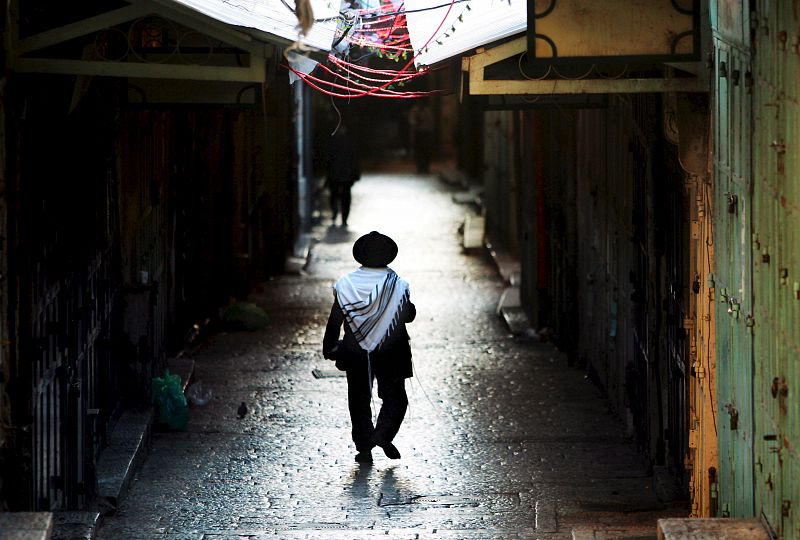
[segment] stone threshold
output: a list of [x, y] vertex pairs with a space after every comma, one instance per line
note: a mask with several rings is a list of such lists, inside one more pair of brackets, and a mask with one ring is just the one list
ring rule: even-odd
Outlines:
[[710, 540], [771, 540], [772, 536], [762, 522], [758, 519], [718, 518], [670, 518], [658, 520], [657, 535], [658, 540], [693, 540], [697, 539]]
[[53, 528], [53, 513], [49, 512], [0, 512], [0, 540], [50, 540]]

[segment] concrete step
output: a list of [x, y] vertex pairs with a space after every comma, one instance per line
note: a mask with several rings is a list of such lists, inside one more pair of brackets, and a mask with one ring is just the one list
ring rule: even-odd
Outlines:
[[496, 247], [487, 239], [486, 246], [502, 278], [511, 286], [519, 286], [521, 279], [521, 264], [519, 260], [504, 250]]
[[482, 206], [482, 199], [481, 190], [477, 189], [472, 189], [468, 191], [464, 191], [456, 193], [452, 197], [453, 201], [458, 204], [470, 204], [474, 205], [479, 208]]
[[447, 185], [465, 188], [469, 186], [469, 179], [464, 172], [452, 167], [444, 167], [438, 172], [438, 176], [441, 181]]
[[521, 296], [519, 287], [507, 287], [501, 295], [496, 308], [496, 314], [501, 315], [503, 309], [521, 307]]
[[521, 306], [520, 290], [518, 286], [507, 287], [502, 294], [496, 308], [496, 312], [505, 323], [509, 330], [514, 335], [522, 335], [530, 331], [530, 326], [527, 315]]
[[771, 536], [760, 520], [754, 519], [706, 518], [670, 518], [658, 520], [657, 528], [658, 540], [694, 540], [700, 538], [704, 540], [771, 540]]
[[54, 512], [54, 526], [52, 540], [92, 540], [95, 536], [94, 532], [99, 525], [102, 518], [101, 514], [97, 512], [63, 511]]
[[507, 307], [501, 309], [501, 316], [511, 334], [516, 336], [525, 334], [529, 330], [530, 325], [526, 314], [522, 307]]
[[0, 512], [0, 540], [50, 540], [52, 536], [53, 526], [53, 514], [50, 512]]
[[97, 464], [98, 487], [97, 498], [97, 505], [99, 512], [105, 515], [110, 515], [116, 512], [119, 502], [126, 494], [135, 473], [143, 461], [149, 444], [154, 416], [152, 407], [142, 411], [125, 411], [114, 428], [108, 439], [108, 446], [102, 451]]
[[[123, 414], [108, 439], [108, 446], [103, 451], [97, 463], [98, 487], [96, 510], [88, 511], [28, 512], [0, 513], [0, 540], [92, 540], [103, 516], [113, 514], [127, 491], [136, 472], [145, 458], [151, 434], [154, 411], [150, 408], [143, 411], [128, 411]], [[192, 379], [195, 361], [187, 357], [168, 361], [170, 372], [180, 375], [184, 392]]]
[[466, 250], [472, 250], [483, 249], [485, 245], [484, 241], [485, 225], [485, 219], [481, 216], [466, 215], [463, 227], [463, 248]]
[[[97, 498], [97, 510], [104, 515], [111, 515], [116, 512], [119, 503], [125, 495], [136, 472], [146, 457], [154, 420], [154, 411], [151, 407], [141, 411], [132, 410], [124, 412], [108, 438], [108, 446], [102, 451], [97, 464], [98, 487]], [[169, 371], [180, 376], [184, 392], [192, 378], [194, 369], [194, 360], [184, 357], [169, 359], [168, 364]]]
[[291, 255], [287, 257], [284, 270], [287, 274], [298, 275], [302, 274], [309, 260], [313, 246], [318, 240], [309, 233], [301, 233], [298, 237], [293, 247]]
[[656, 540], [656, 532], [654, 525], [603, 525], [599, 525], [574, 527], [571, 532], [571, 540]]

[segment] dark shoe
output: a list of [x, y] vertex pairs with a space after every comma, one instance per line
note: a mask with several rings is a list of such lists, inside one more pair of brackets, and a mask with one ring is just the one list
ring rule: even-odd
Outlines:
[[393, 444], [389, 442], [385, 442], [381, 441], [380, 443], [376, 442], [377, 446], [381, 447], [387, 457], [391, 459], [400, 459], [401, 455], [399, 451]]
[[355, 459], [356, 462], [364, 464], [369, 464], [373, 463], [373, 459], [370, 451], [361, 451], [356, 454]]

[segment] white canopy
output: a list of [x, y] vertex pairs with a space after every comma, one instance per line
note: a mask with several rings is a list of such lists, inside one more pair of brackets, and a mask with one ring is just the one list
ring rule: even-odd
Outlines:
[[171, 0], [176, 3], [183, 5], [226, 24], [252, 29], [293, 42], [298, 40], [304, 45], [324, 51], [329, 51], [333, 42], [341, 0], [310, 0], [315, 22], [306, 36], [299, 36], [298, 19], [294, 12], [295, 4], [294, 0]]
[[527, 27], [527, 0], [457, 0], [451, 4], [451, 0], [405, 0], [405, 7], [409, 33], [412, 45], [416, 52], [425, 47], [415, 60], [416, 65], [431, 65], [470, 50], [525, 31]]

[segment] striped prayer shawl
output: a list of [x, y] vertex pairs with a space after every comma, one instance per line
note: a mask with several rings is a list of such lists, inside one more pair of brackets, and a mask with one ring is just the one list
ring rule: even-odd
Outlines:
[[390, 268], [372, 268], [363, 267], [340, 278], [333, 287], [337, 301], [351, 330], [360, 347], [369, 353], [380, 347], [386, 338], [394, 329], [398, 323], [402, 308], [409, 299], [410, 292], [408, 283], [403, 280]]

